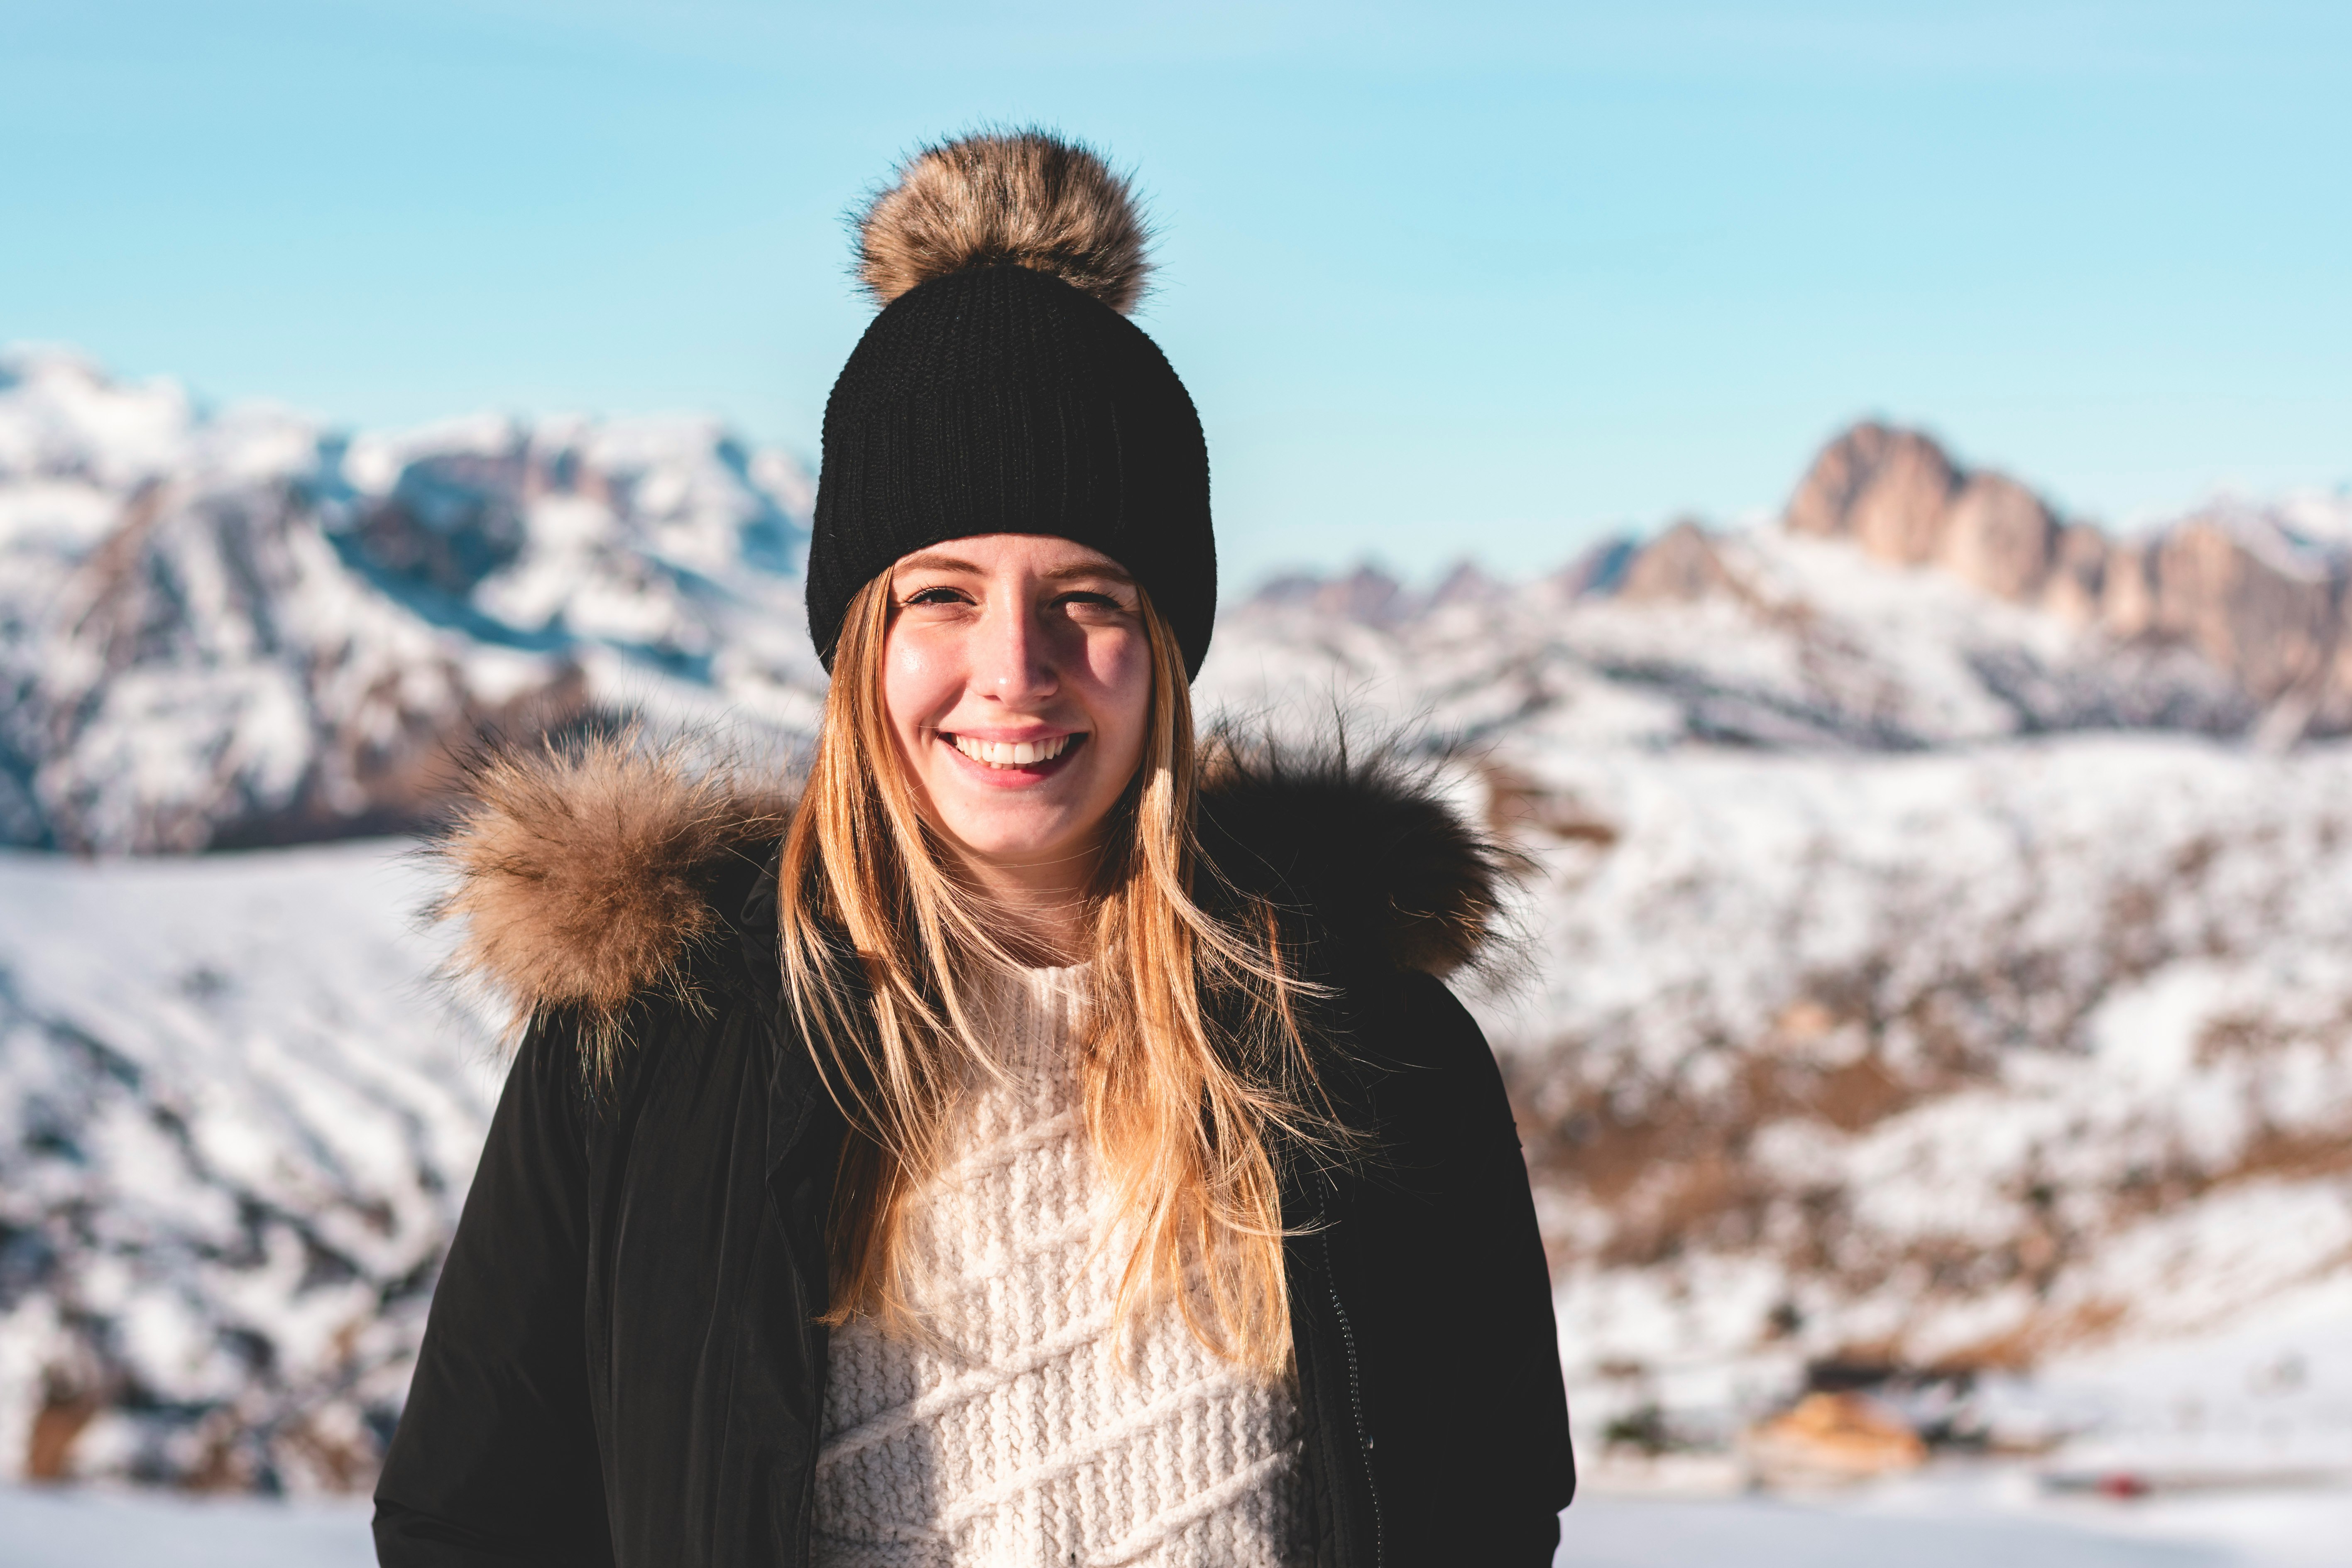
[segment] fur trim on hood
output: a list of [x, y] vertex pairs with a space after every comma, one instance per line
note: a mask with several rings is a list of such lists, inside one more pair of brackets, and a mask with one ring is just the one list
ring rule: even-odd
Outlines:
[[732, 768], [699, 765], [684, 748], [648, 749], [634, 732], [572, 742], [491, 752], [467, 767], [467, 800], [454, 823], [427, 851], [448, 873], [449, 889], [427, 910], [428, 920], [462, 921], [463, 935], [446, 968], [451, 978], [487, 989], [508, 1005], [509, 1026], [517, 1031], [542, 1010], [572, 1009], [591, 1019], [615, 1021], [633, 997], [649, 991], [683, 992], [683, 962], [692, 946], [716, 933], [729, 914], [711, 906], [712, 872], [730, 859], [762, 856], [789, 823], [793, 797], [781, 790], [757, 788]]
[[[697, 766], [687, 748], [649, 749], [632, 735], [495, 752], [470, 768], [470, 802], [429, 853], [447, 869], [452, 885], [428, 914], [465, 924], [449, 973], [499, 995], [518, 1027], [543, 1010], [572, 1010], [608, 1033], [634, 997], [655, 991], [692, 997], [684, 977], [687, 956], [736, 917], [712, 902], [714, 887], [748, 859], [764, 860], [790, 821], [791, 796], [751, 784], [739, 769]], [[1207, 863], [1230, 886], [1305, 910], [1351, 951], [1442, 976], [1486, 963], [1499, 945], [1504, 887], [1520, 858], [1482, 834], [1439, 795], [1430, 769], [1391, 747], [1350, 749], [1342, 739], [1304, 748], [1213, 734], [1198, 825]]]
[[1202, 792], [1198, 831], [1205, 858], [1233, 886], [1310, 912], [1324, 928], [1359, 951], [1379, 954], [1395, 967], [1446, 977], [1465, 969], [1493, 968], [1506, 947], [1505, 889], [1527, 869], [1526, 858], [1471, 824], [1442, 793], [1434, 763], [1411, 756], [1392, 742], [1358, 748], [1339, 732], [1311, 743], [1295, 744], [1215, 729], [1205, 737], [1209, 760]]

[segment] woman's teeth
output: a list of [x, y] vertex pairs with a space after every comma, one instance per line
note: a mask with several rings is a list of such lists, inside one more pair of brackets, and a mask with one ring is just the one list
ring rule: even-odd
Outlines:
[[952, 737], [956, 749], [976, 761], [999, 768], [1024, 766], [1057, 758], [1077, 736], [1072, 733], [1033, 742], [990, 742], [959, 735]]

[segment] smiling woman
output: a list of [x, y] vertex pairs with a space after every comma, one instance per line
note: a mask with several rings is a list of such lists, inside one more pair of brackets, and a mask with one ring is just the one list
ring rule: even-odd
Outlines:
[[[1064, 926], [1079, 915], [1106, 819], [1141, 762], [1153, 661], [1143, 595], [1128, 573], [1108, 557], [1062, 539], [1006, 533], [958, 541], [954, 549], [911, 553], [867, 588], [863, 621], [884, 620], [883, 693], [898, 755], [910, 772], [921, 807], [998, 903], [1021, 906], [1029, 919]], [[1076, 953], [1075, 931], [1058, 950]]]
[[1188, 689], [1213, 626], [1215, 566], [1200, 422], [1168, 362], [1124, 315], [1143, 279], [1142, 232], [1122, 180], [1083, 148], [1028, 133], [973, 138], [926, 152], [865, 218], [862, 272], [883, 306], [834, 389], [807, 579], [811, 632], [834, 677], [816, 751], [798, 801], [612, 742], [495, 760], [446, 853], [459, 876], [444, 909], [469, 924], [461, 963], [513, 998], [524, 1037], [439, 1287], [409, 1402], [378, 1489], [382, 1561], [910, 1565], [1121, 1563], [1260, 1568], [1549, 1563], [1574, 1477], [1545, 1264], [1507, 1103], [1484, 1038], [1440, 978], [1480, 958], [1509, 862], [1391, 758], [1307, 757], [1195, 734]]

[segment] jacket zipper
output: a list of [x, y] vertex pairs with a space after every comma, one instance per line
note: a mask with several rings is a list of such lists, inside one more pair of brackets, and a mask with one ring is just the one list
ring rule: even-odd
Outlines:
[[813, 1563], [814, 1508], [816, 1468], [815, 1459], [823, 1433], [823, 1399], [821, 1395], [816, 1402], [817, 1418], [809, 1425], [810, 1462], [803, 1476], [798, 1524], [795, 1563], [802, 1564]]
[[[829, 1332], [828, 1350], [824, 1357], [805, 1356], [814, 1368], [817, 1379], [807, 1427], [809, 1465], [803, 1474], [795, 1564], [805, 1565], [814, 1563], [813, 1544], [817, 1461], [824, 1437], [824, 1414], [830, 1374]], [[819, 1278], [829, 1281], [828, 1266], [820, 1246]], [[804, 1336], [811, 1332], [811, 1324], [804, 1319], [802, 1331]]]
[[1319, 1238], [1325, 1264], [1327, 1289], [1340, 1329], [1347, 1359], [1351, 1405], [1360, 1458], [1363, 1467], [1373, 1521], [1373, 1568], [1381, 1568], [1385, 1562], [1384, 1531], [1379, 1489], [1372, 1468], [1370, 1455], [1373, 1445], [1365, 1423], [1358, 1352], [1349, 1320], [1337, 1287], [1332, 1269], [1328, 1230]]

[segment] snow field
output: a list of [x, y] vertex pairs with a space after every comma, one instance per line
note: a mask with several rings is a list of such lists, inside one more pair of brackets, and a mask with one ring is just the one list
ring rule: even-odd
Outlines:
[[[1580, 1500], [1565, 1514], [1559, 1568], [1974, 1568], [1995, 1561], [2009, 1568], [2308, 1568], [2352, 1561], [2324, 1543], [2352, 1540], [2352, 1500], [2259, 1499], [2255, 1512], [2230, 1506], [2120, 1512], [2115, 1509], [2039, 1514], [1915, 1495], [1864, 1502], [1792, 1503], [1758, 1500], [1703, 1503], [1596, 1498]], [[165, 1561], [180, 1568], [364, 1568], [374, 1562], [364, 1504], [181, 1499], [152, 1494], [0, 1489], [0, 1563], [10, 1568], [140, 1568]]]
[[411, 922], [425, 889], [402, 845], [369, 842], [328, 848], [96, 866], [17, 853], [0, 857], [0, 1457], [35, 1469], [41, 1426], [65, 1439], [72, 1473], [315, 1490], [364, 1484], [399, 1405], [435, 1268], [469, 1179], [500, 1071], [488, 1025], [425, 983], [437, 952]]

